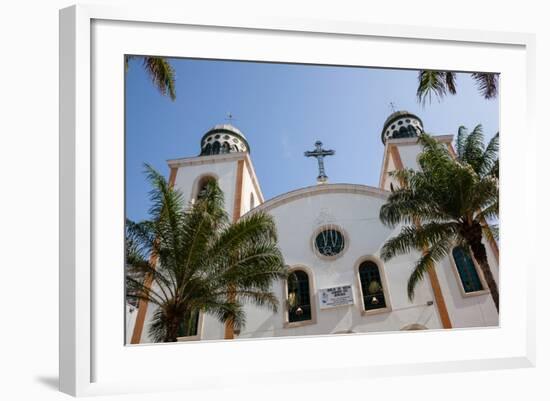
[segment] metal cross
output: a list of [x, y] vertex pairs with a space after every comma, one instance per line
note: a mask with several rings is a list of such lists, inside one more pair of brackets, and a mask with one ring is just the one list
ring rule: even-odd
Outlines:
[[390, 108], [392, 113], [395, 113], [396, 110], [394, 102], [390, 102], [389, 105]]
[[322, 141], [315, 141], [315, 151], [307, 151], [303, 153], [307, 157], [315, 157], [318, 162], [319, 174], [316, 181], [320, 184], [327, 182], [328, 178], [325, 173], [324, 164], [324, 160], [323, 160], [325, 156], [330, 156], [335, 154], [335, 150], [326, 150], [322, 149]]
[[230, 112], [228, 112], [225, 119], [230, 122], [235, 121], [235, 120], [232, 113]]

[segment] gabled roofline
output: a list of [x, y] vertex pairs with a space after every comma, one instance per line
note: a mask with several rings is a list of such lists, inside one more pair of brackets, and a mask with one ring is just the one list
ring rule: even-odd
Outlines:
[[374, 187], [358, 184], [319, 184], [291, 191], [277, 196], [259, 205], [241, 217], [260, 211], [266, 212], [287, 203], [300, 199], [330, 193], [346, 193], [367, 195], [377, 197], [381, 199], [386, 199], [389, 194], [389, 191]]

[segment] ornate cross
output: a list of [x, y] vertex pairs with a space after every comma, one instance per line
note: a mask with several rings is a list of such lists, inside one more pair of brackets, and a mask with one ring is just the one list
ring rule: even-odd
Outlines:
[[303, 153], [307, 157], [313, 157], [317, 158], [319, 171], [319, 174], [316, 181], [320, 184], [325, 183], [328, 179], [325, 173], [324, 164], [324, 160], [323, 160], [325, 156], [330, 156], [335, 154], [335, 150], [326, 150], [322, 149], [322, 141], [315, 141], [315, 151], [307, 151]]

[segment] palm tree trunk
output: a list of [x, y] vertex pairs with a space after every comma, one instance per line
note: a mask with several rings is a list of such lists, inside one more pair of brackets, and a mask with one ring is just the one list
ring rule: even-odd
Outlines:
[[178, 318], [174, 318], [168, 323], [167, 328], [166, 336], [164, 342], [177, 342], [177, 336], [180, 323], [179, 319]]
[[493, 301], [498, 313], [499, 311], [499, 291], [493, 275], [488, 262], [487, 255], [485, 247], [480, 239], [479, 241], [472, 241], [469, 245], [476, 260], [478, 262], [490, 291]]
[[[234, 323], [232, 318], [230, 318], [225, 322], [224, 339], [234, 339]], [[229, 292], [228, 301], [231, 302], [235, 302], [236, 297], [235, 293], [235, 289], [234, 285], [230, 285], [229, 288]]]

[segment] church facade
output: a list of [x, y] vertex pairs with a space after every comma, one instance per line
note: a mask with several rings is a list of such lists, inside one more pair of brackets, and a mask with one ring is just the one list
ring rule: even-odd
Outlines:
[[[191, 334], [180, 337], [179, 341], [350, 333], [497, 326], [499, 322], [498, 315], [480, 269], [470, 256], [457, 248], [436, 266], [416, 288], [414, 301], [408, 300], [406, 287], [410, 272], [420, 255], [414, 252], [384, 262], [379, 255], [384, 242], [399, 233], [400, 227], [391, 230], [379, 221], [379, 212], [394, 184], [388, 173], [397, 169], [408, 168], [418, 169], [417, 158], [422, 149], [416, 138], [424, 129], [421, 119], [407, 111], [398, 111], [387, 117], [381, 132], [384, 154], [378, 187], [357, 184], [328, 183], [323, 166], [323, 157], [330, 154], [317, 142], [315, 150], [305, 154], [317, 158], [319, 163], [318, 183], [265, 200], [249, 152], [249, 146], [244, 134], [230, 124], [215, 126], [202, 136], [200, 156], [169, 160], [170, 183], [192, 202], [208, 180], [215, 179], [225, 194], [225, 208], [232, 221], [258, 211], [269, 213], [276, 222], [280, 247], [286, 264], [294, 273], [294, 282], [276, 281], [272, 290], [279, 298], [279, 309], [276, 313], [250, 305], [245, 306], [247, 324], [237, 333], [230, 332], [214, 317], [199, 312]], [[127, 312], [127, 343], [148, 343], [148, 323], [154, 307], [140, 304], [140, 308]], [[492, 272], [498, 284], [498, 246], [492, 238], [486, 238], [485, 243]], [[437, 140], [445, 144], [453, 152], [452, 135], [437, 135]]]

